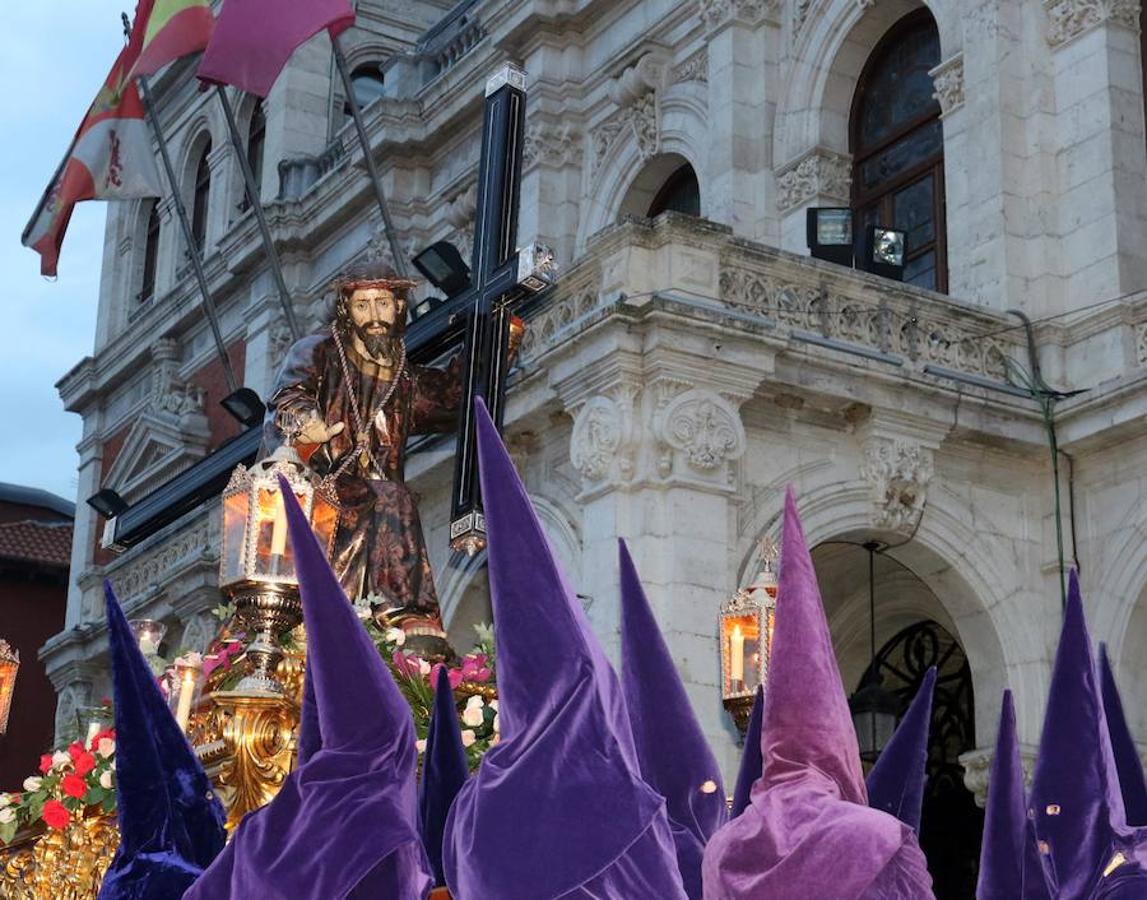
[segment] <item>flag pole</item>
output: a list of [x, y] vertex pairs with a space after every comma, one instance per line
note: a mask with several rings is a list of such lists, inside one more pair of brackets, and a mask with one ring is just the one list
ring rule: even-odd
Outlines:
[[203, 268], [202, 259], [195, 243], [192, 230], [181, 195], [164, 136], [151, 97], [146, 76], [138, 76], [141, 94], [147, 118], [158, 145], [162, 162], [171, 190], [172, 200], [189, 254], [202, 299], [205, 313], [212, 333], [217, 352], [222, 363], [229, 393], [235, 392], [239, 387], [221, 332], [218, 311], [211, 294]]
[[382, 217], [383, 227], [392, 256], [396, 274], [403, 278], [409, 277], [405, 259], [400, 250], [379, 174], [372, 154], [358, 101], [354, 93], [351, 77], [345, 56], [342, 50], [339, 36], [333, 35], [331, 40], [336, 64], [339, 71], [363, 152], [366, 167]]
[[297, 340], [302, 336], [294, 312], [289, 291], [282, 272], [281, 265], [263, 209], [258, 186], [256, 185], [251, 167], [241, 140], [233, 110], [223, 85], [218, 84], [214, 87], [225, 114], [232, 145], [237, 155], [244, 182], [247, 199], [254, 212], [272, 274], [276, 284], [287, 324], [293, 339]]

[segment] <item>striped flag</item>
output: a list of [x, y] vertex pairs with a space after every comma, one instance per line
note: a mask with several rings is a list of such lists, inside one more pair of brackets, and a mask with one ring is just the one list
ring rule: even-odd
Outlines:
[[142, 41], [142, 29], [137, 27], [116, 61], [78, 129], [66, 155], [23, 232], [21, 242], [41, 255], [41, 274], [55, 277], [60, 249], [75, 202], [93, 199], [124, 199], [162, 196], [161, 184], [142, 102], [136, 84], [126, 76], [138, 57]]
[[136, 28], [143, 27], [140, 53], [129, 74], [130, 78], [152, 75], [174, 60], [203, 50], [208, 44], [214, 24], [209, 0], [141, 0], [136, 12]]
[[265, 98], [296, 47], [326, 28], [333, 38], [353, 24], [355, 14], [348, 0], [225, 0], [212, 36], [196, 73], [201, 80], [214, 84], [229, 84]]

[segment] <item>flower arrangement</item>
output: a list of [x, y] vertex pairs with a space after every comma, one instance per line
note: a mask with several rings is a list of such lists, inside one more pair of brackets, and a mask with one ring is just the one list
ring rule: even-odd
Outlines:
[[75, 741], [65, 749], [41, 756], [39, 774], [25, 778], [22, 793], [0, 793], [0, 844], [9, 843], [21, 828], [37, 826], [41, 821], [50, 829], [65, 830], [75, 815], [89, 810], [99, 814], [110, 814], [117, 807], [114, 778], [115, 740], [114, 730], [107, 729], [96, 733], [87, 742]]
[[476, 769], [486, 751], [500, 740], [498, 705], [494, 689], [496, 673], [492, 626], [476, 625], [477, 640], [473, 650], [460, 658], [456, 664], [431, 663], [416, 654], [404, 651], [405, 635], [402, 630], [380, 623], [372, 610], [378, 607], [369, 597], [355, 603], [355, 609], [412, 710], [416, 732], [416, 746], [420, 755], [425, 751], [434, 693], [440, 669], [445, 667], [449, 683], [457, 698], [462, 740], [471, 772]]

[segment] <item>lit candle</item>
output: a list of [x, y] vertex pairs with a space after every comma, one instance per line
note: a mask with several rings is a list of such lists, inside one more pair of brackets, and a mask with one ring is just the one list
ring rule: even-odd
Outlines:
[[192, 667], [184, 669], [181, 681], [179, 699], [176, 717], [178, 725], [183, 732], [187, 731], [197, 678], [197, 673]]
[[93, 719], [89, 721], [87, 732], [84, 743], [84, 747], [91, 749], [92, 740], [96, 734], [100, 732], [101, 728], [101, 724], [99, 720]]
[[283, 497], [277, 497], [276, 503], [271, 545], [271, 554], [281, 556], [285, 555], [285, 548], [287, 533], [287, 527]]
[[739, 624], [735, 625], [730, 638], [730, 678], [733, 683], [743, 682], [744, 650], [744, 637]]

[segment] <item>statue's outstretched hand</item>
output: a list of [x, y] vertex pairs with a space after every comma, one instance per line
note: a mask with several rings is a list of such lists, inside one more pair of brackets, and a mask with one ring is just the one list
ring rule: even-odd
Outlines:
[[343, 431], [345, 426], [343, 422], [338, 422], [328, 426], [322, 419], [316, 416], [306, 422], [298, 432], [296, 442], [303, 444], [320, 444], [326, 442]]

